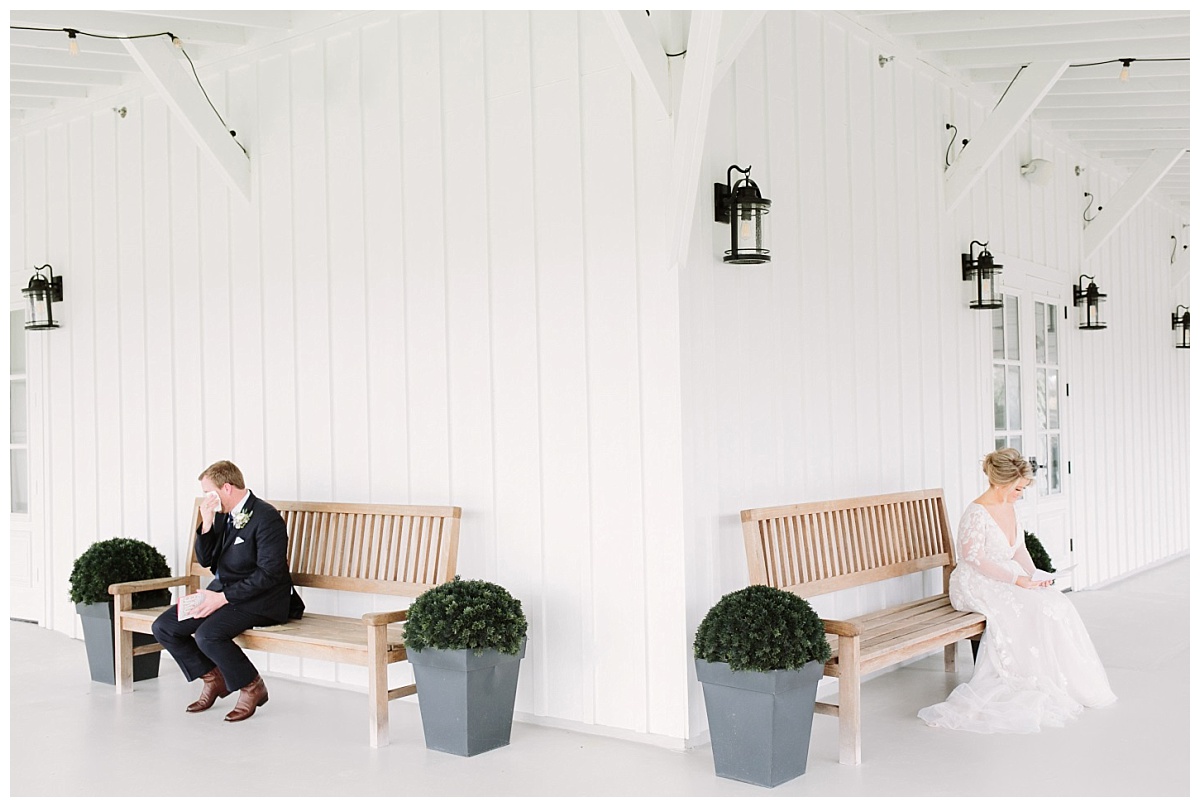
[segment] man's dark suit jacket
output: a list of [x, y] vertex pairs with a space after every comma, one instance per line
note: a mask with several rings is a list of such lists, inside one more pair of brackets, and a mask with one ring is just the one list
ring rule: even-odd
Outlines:
[[274, 506], [256, 497], [251, 491], [241, 511], [251, 516], [241, 529], [235, 529], [230, 516], [224, 513], [216, 513], [209, 533], [201, 533], [198, 526], [195, 547], [196, 559], [217, 575], [207, 589], [214, 591], [223, 591], [230, 605], [243, 612], [262, 617], [264, 625], [288, 621], [292, 584], [287, 563], [287, 537], [285, 523]]

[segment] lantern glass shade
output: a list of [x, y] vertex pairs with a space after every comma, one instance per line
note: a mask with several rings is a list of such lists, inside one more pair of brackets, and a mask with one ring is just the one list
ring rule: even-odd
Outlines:
[[735, 197], [731, 214], [731, 249], [726, 252], [724, 262], [740, 264], [764, 263], [771, 261], [769, 243], [767, 217], [769, 213], [770, 201], [757, 196], [756, 191], [754, 196], [744, 195], [740, 198]]
[[[22, 294], [25, 298], [25, 330], [43, 330], [56, 328], [60, 325], [54, 318], [53, 303], [62, 301], [62, 277], [53, 277], [53, 270], [48, 266], [37, 268], [26, 288], [22, 289]], [[50, 269], [50, 278], [41, 274], [40, 268]]]
[[1185, 308], [1181, 317], [1178, 313], [1172, 313], [1172, 329], [1178, 332], [1175, 347], [1178, 349], [1190, 349], [1190, 311]]
[[1106, 299], [1107, 295], [1100, 293], [1093, 280], [1085, 289], [1078, 285], [1074, 289], [1075, 304], [1079, 313], [1078, 328], [1084, 330], [1095, 330], [1107, 328], [1102, 316], [1102, 305]]

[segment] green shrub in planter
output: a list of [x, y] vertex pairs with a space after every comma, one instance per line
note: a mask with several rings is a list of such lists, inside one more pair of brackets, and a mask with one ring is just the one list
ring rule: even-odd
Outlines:
[[763, 585], [755, 585], [726, 595], [711, 608], [698, 627], [694, 642], [694, 657], [712, 663], [725, 662], [734, 671], [742, 670], [764, 672], [775, 670], [798, 669], [813, 661], [825, 662], [831, 656], [831, 649], [826, 639], [822, 621], [804, 599], [786, 591]]
[[[108, 592], [109, 584], [167, 577], [173, 575], [164, 555], [153, 546], [140, 540], [127, 538], [113, 538], [93, 544], [76, 559], [70, 578], [70, 599], [77, 604], [87, 605], [99, 602], [112, 602], [112, 597]], [[142, 608], [161, 603], [163, 591], [134, 593], [133, 608]]]
[[712, 745], [715, 772], [719, 776], [770, 788], [803, 774], [806, 769], [816, 691], [831, 652], [821, 620], [805, 600], [789, 592], [757, 584], [724, 596], [711, 608], [698, 627], [693, 646], [698, 681], [702, 683]]
[[1030, 555], [1035, 568], [1050, 573], [1057, 572], [1052, 563], [1050, 556], [1034, 533], [1026, 531], [1024, 533], [1026, 547]]
[[519, 601], [496, 583], [458, 578], [435, 587], [418, 596], [409, 608], [404, 639], [415, 676], [424, 734], [427, 748], [463, 756], [471, 756], [508, 745], [510, 741], [520, 662], [524, 655], [528, 624]]
[[[92, 681], [109, 684], [115, 684], [114, 655], [114, 602], [107, 588], [112, 584], [173, 576], [165, 558], [154, 546], [142, 541], [128, 538], [115, 538], [94, 543], [76, 559], [70, 578], [69, 595], [81, 620]], [[134, 681], [156, 677], [158, 673], [160, 652], [135, 655], [133, 665]], [[169, 605], [171, 595], [168, 589], [134, 593], [133, 609]], [[133, 640], [135, 648], [154, 643], [154, 636], [136, 634]]]
[[484, 649], [494, 649], [509, 655], [519, 654], [528, 626], [520, 602], [500, 585], [480, 580], [463, 580], [457, 576], [453, 580], [435, 587], [418, 596], [410, 606], [405, 631], [405, 645], [411, 651], [420, 651], [426, 648], [445, 650], [473, 650], [475, 656], [482, 655]]

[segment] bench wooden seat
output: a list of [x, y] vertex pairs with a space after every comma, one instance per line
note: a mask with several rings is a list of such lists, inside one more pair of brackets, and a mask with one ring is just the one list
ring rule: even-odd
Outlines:
[[741, 517], [751, 583], [777, 587], [807, 598], [930, 569], [941, 568], [944, 593], [848, 619], [823, 619], [834, 653], [825, 666], [824, 674], [839, 678], [839, 704], [816, 703], [816, 712], [839, 717], [839, 758], [844, 765], [861, 763], [861, 679], [865, 674], [943, 648], [947, 671], [954, 671], [956, 641], [981, 636], [986, 621], [981, 614], [956, 611], [948, 600], [949, 577], [955, 565], [953, 539], [946, 516], [943, 492], [936, 489], [885, 495], [744, 510]]
[[[272, 501], [285, 521], [288, 535], [288, 564], [294, 585], [308, 588], [414, 597], [455, 577], [461, 509], [448, 506], [423, 507], [413, 506]], [[280, 625], [249, 629], [234, 640], [245, 649], [365, 666], [368, 671], [369, 737], [372, 748], [388, 744], [388, 701], [416, 693], [415, 684], [388, 689], [387, 665], [406, 660], [402, 623], [407, 617], [406, 610], [347, 617], [306, 612], [302, 618]], [[133, 648], [133, 633], [151, 634], [153, 621], [169, 606], [134, 610], [131, 603], [134, 592], [180, 587], [191, 594], [212, 574], [195, 560], [194, 539], [189, 552], [188, 573], [179, 577], [115, 584], [109, 588], [114, 597], [117, 692], [132, 692], [132, 656], [163, 649], [158, 643]], [[201, 522], [197, 498], [191, 530]]]

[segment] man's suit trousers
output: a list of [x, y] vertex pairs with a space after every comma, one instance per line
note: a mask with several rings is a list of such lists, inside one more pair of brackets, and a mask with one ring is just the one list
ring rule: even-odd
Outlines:
[[257, 670], [233, 638], [249, 628], [269, 622], [261, 616], [238, 611], [234, 606], [225, 605], [207, 617], [178, 620], [176, 606], [172, 605], [155, 620], [152, 630], [155, 637], [176, 661], [189, 681], [195, 680], [216, 667], [224, 678], [226, 686], [231, 692], [249, 685], [259, 675]]

